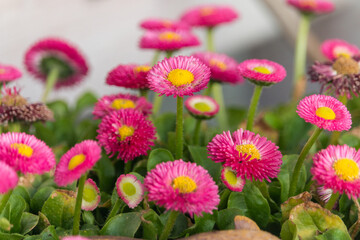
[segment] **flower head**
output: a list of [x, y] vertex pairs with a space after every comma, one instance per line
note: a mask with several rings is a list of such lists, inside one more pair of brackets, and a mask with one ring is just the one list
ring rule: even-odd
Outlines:
[[21, 77], [22, 75], [21, 71], [16, 68], [12, 66], [0, 64], [0, 82], [6, 82], [13, 81]]
[[0, 134], [0, 159], [16, 170], [24, 174], [27, 173], [32, 173], [41, 174], [45, 172], [50, 171], [54, 167], [56, 163], [54, 154], [50, 148], [42, 141], [36, 138], [35, 136], [24, 133], [12, 132]]
[[246, 180], [242, 177], [237, 176], [237, 172], [233, 171], [231, 167], [224, 167], [221, 172], [221, 178], [224, 184], [232, 191], [241, 192], [246, 182]]
[[323, 14], [331, 12], [335, 9], [334, 5], [331, 1], [323, 0], [287, 0], [288, 4], [293, 6], [303, 13]]
[[314, 181], [315, 179], [319, 185], [324, 185], [324, 188], [328, 188], [333, 190], [334, 192], [345, 193], [350, 199], [352, 195], [357, 198], [360, 196], [360, 153], [354, 148], [350, 147], [346, 145], [338, 146], [331, 145], [317, 153], [313, 158], [313, 165], [311, 169], [311, 173], [313, 174]]
[[210, 69], [205, 65], [198, 59], [193, 57], [179, 56], [171, 58], [167, 59], [167, 58], [160, 62], [151, 69], [148, 75], [148, 80], [150, 84], [150, 89], [162, 95], [170, 96], [170, 95], [182, 97], [188, 95], [192, 96], [194, 92], [198, 92], [206, 87], [209, 81], [210, 75]]
[[286, 72], [285, 68], [281, 65], [277, 63], [264, 59], [249, 59], [251, 60], [246, 60], [238, 65], [239, 72], [243, 77], [256, 84], [267, 86], [282, 81], [286, 76]]
[[359, 48], [355, 45], [353, 45], [341, 39], [328, 39], [322, 43], [321, 48], [323, 55], [330, 60], [334, 60], [339, 57], [342, 56], [349, 58], [351, 58], [354, 56], [359, 54], [360, 52]]
[[221, 82], [228, 83], [236, 84], [241, 83], [244, 81], [243, 77], [239, 73], [237, 68], [238, 64], [237, 61], [224, 54], [222, 54], [211, 52], [196, 52], [193, 56], [200, 59], [204, 64], [210, 68], [211, 72], [211, 78], [212, 80]]
[[56, 168], [55, 173], [54, 179], [55, 183], [59, 186], [65, 186], [75, 181], [81, 177], [85, 173], [92, 168], [95, 164], [101, 157], [101, 149], [96, 141], [90, 140], [84, 140], [73, 147], [62, 156]]
[[153, 141], [155, 138], [155, 128], [150, 120], [149, 120], [139, 111], [132, 109], [122, 109], [117, 111], [113, 111], [103, 118], [99, 126], [97, 139], [99, 140], [99, 144], [105, 148], [107, 154], [111, 156], [117, 154], [117, 158], [120, 158], [126, 162], [142, 155], [147, 155], [147, 151], [154, 145]]
[[8, 192], [9, 190], [13, 189], [17, 186], [18, 182], [18, 176], [15, 170], [5, 163], [6, 162], [0, 161], [0, 182], [1, 180], [0, 189], [0, 194], [4, 194]]
[[151, 49], [155, 49], [163, 51], [173, 51], [178, 50], [184, 47], [192, 47], [200, 45], [198, 38], [188, 30], [175, 30], [166, 29], [162, 30], [157, 30], [147, 31], [140, 41], [140, 48]]
[[141, 28], [148, 30], [162, 30], [164, 29], [175, 30], [179, 29], [188, 30], [190, 29], [190, 26], [184, 22], [182, 21], [174, 21], [165, 19], [151, 18], [149, 19], [147, 19], [143, 20], [140, 24]]
[[115, 94], [111, 95], [105, 96], [98, 100], [94, 107], [93, 116], [94, 114], [95, 119], [100, 119], [102, 118], [111, 112], [122, 109], [128, 109], [128, 108], [137, 110], [141, 112], [146, 116], [150, 114], [152, 109], [152, 104], [145, 99], [147, 98], [142, 97], [138, 97], [133, 95], [127, 94]]
[[99, 189], [96, 184], [92, 179], [87, 179], [84, 185], [83, 196], [82, 201], [81, 208], [86, 211], [93, 211], [98, 205], [100, 201], [100, 194]]
[[116, 186], [117, 191], [118, 195], [130, 208], [134, 208], [142, 201], [144, 193], [144, 185], [140, 182], [142, 181], [138, 180], [136, 176], [131, 174], [123, 174], [117, 179]]
[[315, 125], [320, 128], [330, 131], [346, 131], [350, 129], [352, 123], [350, 114], [346, 107], [340, 101], [335, 98], [330, 96], [320, 95], [311, 95], [301, 100], [297, 107], [297, 112], [299, 116], [305, 120], [305, 121]]
[[110, 71], [106, 79], [106, 83], [109, 85], [113, 85], [121, 87], [129, 88], [134, 89], [148, 89], [149, 85], [147, 79], [146, 79], [148, 72], [151, 68], [150, 66], [146, 65], [130, 64], [126, 64], [128, 65], [119, 65], [115, 68]]
[[310, 68], [309, 72], [310, 78], [312, 82], [319, 82], [321, 85], [321, 92], [324, 91], [337, 96], [341, 96], [343, 95], [350, 99], [352, 98], [351, 94], [358, 96], [360, 92], [360, 87], [359, 83], [360, 79], [360, 56], [348, 57], [340, 56], [332, 61], [328, 61], [323, 63], [319, 62], [315, 62]]
[[216, 135], [208, 145], [207, 148], [211, 159], [216, 162], [222, 162], [224, 167], [231, 167], [234, 172], [236, 172], [237, 176], [249, 179], [261, 180], [265, 179], [270, 181], [270, 178], [275, 178], [279, 173], [282, 162], [282, 155], [277, 146], [266, 138], [247, 130], [239, 129], [231, 135], [230, 131]]
[[187, 23], [192, 26], [211, 27], [217, 26], [217, 25], [225, 23], [230, 22], [238, 18], [238, 14], [233, 8], [225, 6], [207, 5], [209, 6], [199, 6], [188, 10], [182, 15], [181, 20]]
[[189, 113], [196, 118], [203, 119], [209, 119], [213, 117], [217, 114], [219, 110], [219, 106], [216, 101], [212, 98], [208, 96], [196, 95], [197, 96], [192, 96], [188, 98], [185, 102], [185, 106]]
[[209, 174], [204, 168], [195, 164], [196, 163], [185, 162], [181, 160], [159, 163], [155, 168], [148, 173], [144, 181], [145, 186], [149, 193], [148, 194], [149, 201], [153, 201], [157, 204], [164, 207], [168, 210], [179, 211], [183, 213], [189, 213], [192, 217], [193, 214], [200, 215], [204, 213], [212, 213], [213, 210], [216, 209], [219, 202], [218, 187]]
[[57, 68], [58, 72], [58, 79], [55, 85], [55, 88], [59, 88], [65, 86], [70, 86], [81, 81], [88, 72], [88, 67], [86, 61], [80, 52], [75, 47], [63, 40], [55, 38], [46, 38], [39, 41], [29, 48], [25, 55], [25, 63], [27, 70], [37, 78], [45, 82], [48, 75], [53, 68]]
[[329, 188], [325, 188], [324, 186], [321, 186], [317, 187], [316, 191], [321, 201], [324, 201], [322, 202], [326, 203], [328, 202], [330, 198], [333, 193], [333, 190]]

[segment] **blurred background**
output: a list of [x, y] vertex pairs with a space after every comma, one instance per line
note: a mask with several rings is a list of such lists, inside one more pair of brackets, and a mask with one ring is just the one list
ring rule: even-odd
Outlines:
[[[28, 47], [41, 38], [51, 36], [61, 37], [76, 45], [87, 58], [90, 66], [90, 72], [87, 78], [80, 84], [74, 87], [62, 89], [52, 93], [50, 99], [60, 98], [72, 103], [79, 94], [87, 90], [95, 92], [98, 97], [108, 94], [125, 91], [117, 87], [105, 85], [105, 79], [108, 72], [118, 64], [135, 63], [141, 64], [150, 62], [153, 56], [153, 51], [139, 49], [138, 44], [140, 38], [144, 31], [139, 28], [140, 21], [146, 18], [153, 17], [176, 19], [180, 17], [184, 11], [190, 7], [207, 4], [220, 4], [232, 6], [240, 13], [240, 18], [235, 22], [223, 25], [215, 30], [215, 41], [216, 51], [230, 55], [240, 62], [249, 58], [265, 58], [283, 64], [287, 70], [288, 76], [284, 81], [264, 91], [259, 104], [264, 108], [289, 101], [291, 91], [294, 38], [297, 31], [298, 13], [283, 0], [168, 0], [78, 0], [74, 1], [64, 0], [0, 0], [0, 7], [0, 59], [0, 63], [13, 65], [21, 69], [24, 74], [23, 78], [17, 81], [15, 85], [20, 86], [23, 96], [29, 98], [31, 102], [40, 101], [44, 86], [26, 72], [23, 63], [23, 56]], [[316, 59], [322, 58], [318, 48], [320, 43], [327, 38], [341, 38], [353, 44], [360, 45], [360, 35], [358, 31], [360, 16], [360, 0], [333, 0], [336, 6], [336, 12], [318, 17], [312, 23], [311, 30], [308, 65]], [[226, 105], [248, 106], [254, 88], [250, 83], [234, 86], [228, 85], [224, 88]], [[200, 50], [205, 50], [205, 45], [180, 51], [176, 55], [187, 55]], [[163, 111], [172, 110], [176, 100], [168, 97], [164, 104]], [[201, 41], [205, 41], [205, 32], [201, 29], [194, 29]], [[319, 88], [316, 84], [308, 84], [308, 92], [317, 92]]]

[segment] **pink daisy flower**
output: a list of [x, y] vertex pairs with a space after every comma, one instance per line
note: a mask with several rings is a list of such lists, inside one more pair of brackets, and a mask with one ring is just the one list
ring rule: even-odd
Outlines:
[[329, 188], [325, 188], [324, 186], [321, 186], [316, 189], [317, 193], [319, 196], [320, 200], [324, 202], [325, 203], [327, 203], [329, 200], [332, 194], [333, 194], [333, 190]]
[[196, 26], [213, 27], [224, 23], [231, 22], [238, 18], [238, 14], [233, 8], [225, 6], [207, 5], [209, 6], [200, 6], [190, 9], [183, 14], [181, 20], [187, 23], [192, 26]]
[[261, 180], [265, 179], [270, 181], [270, 178], [276, 178], [279, 172], [282, 162], [282, 155], [277, 146], [266, 138], [247, 130], [239, 129], [232, 134], [228, 131], [221, 134], [216, 135], [208, 145], [207, 147], [209, 156], [214, 162], [223, 162], [223, 167], [231, 167], [234, 172], [236, 172], [237, 176], [249, 179]]
[[204, 168], [195, 164], [196, 163], [185, 162], [181, 160], [159, 163], [154, 169], [149, 172], [144, 180], [145, 187], [148, 191], [148, 197], [149, 201], [153, 201], [157, 204], [166, 208], [166, 210], [179, 211], [183, 213], [189, 213], [191, 217], [195, 214], [202, 216], [203, 212], [212, 214], [213, 209], [214, 211], [219, 203], [218, 187], [209, 174]]
[[151, 68], [150, 66], [146, 65], [130, 64], [126, 64], [128, 65], [119, 65], [108, 73], [108, 75], [106, 79], [106, 83], [109, 85], [113, 85], [121, 87], [129, 88], [134, 89], [147, 89], [149, 88], [147, 79], [146, 79], [148, 72]]
[[164, 19], [152, 18], [148, 18], [150, 19], [146, 19], [140, 23], [140, 27], [147, 30], [161, 30], [166, 29], [175, 30], [179, 29], [188, 30], [190, 29], [190, 26], [184, 22], [180, 21], [176, 21]]
[[91, 239], [80, 236], [66, 236], [68, 237], [63, 237], [62, 240], [89, 240]]
[[84, 140], [73, 147], [62, 156], [56, 168], [54, 176], [54, 182], [59, 186], [65, 186], [77, 180], [85, 173], [92, 168], [95, 164], [101, 157], [101, 149], [96, 141], [90, 140]]
[[133, 109], [122, 109], [117, 111], [113, 111], [103, 118], [99, 126], [97, 139], [99, 140], [99, 144], [105, 148], [107, 154], [110, 154], [110, 158], [117, 153], [117, 158], [120, 158], [126, 162], [142, 155], [147, 155], [147, 151], [154, 145], [153, 140], [156, 139], [155, 134], [155, 128], [150, 120], [147, 120], [143, 114]]
[[54, 154], [50, 148], [42, 141], [36, 138], [35, 136], [24, 133], [11, 132], [0, 134], [0, 159], [16, 170], [24, 174], [27, 173], [43, 174], [45, 172], [50, 171], [54, 167], [56, 163]]
[[299, 116], [305, 120], [305, 121], [315, 125], [320, 128], [330, 131], [346, 131], [350, 129], [352, 123], [351, 116], [345, 105], [335, 98], [330, 96], [320, 95], [315, 94], [304, 98], [300, 102], [297, 107], [297, 112]]
[[110, 112], [122, 109], [126, 109], [129, 108], [137, 110], [141, 112], [146, 116], [151, 114], [152, 108], [152, 104], [147, 101], [145, 97], [138, 97], [133, 95], [127, 94], [115, 94], [111, 95], [105, 96], [98, 100], [94, 107], [93, 114], [95, 119], [100, 119], [109, 114]]
[[340, 39], [327, 39], [329, 40], [324, 41], [321, 46], [321, 50], [324, 56], [330, 60], [334, 60], [340, 56], [345, 56], [343, 57], [351, 58], [356, 55], [360, 53], [360, 52], [359, 48], [355, 45], [353, 45], [344, 40]]
[[313, 167], [311, 168], [311, 172], [313, 175], [314, 180], [316, 180], [319, 185], [324, 185], [324, 188], [328, 188], [333, 190], [335, 192], [344, 193], [350, 198], [353, 196], [357, 198], [360, 197], [360, 153], [354, 148], [347, 146], [348, 145], [336, 146], [331, 145], [317, 153], [313, 158]]
[[275, 83], [281, 82], [286, 76], [286, 72], [285, 68], [281, 65], [277, 63], [264, 59], [249, 59], [251, 60], [246, 60], [238, 65], [239, 72], [242, 76], [255, 84], [265, 85], [266, 86], [271, 85]]
[[179, 56], [167, 59], [166, 58], [153, 67], [150, 71], [147, 78], [150, 84], [150, 89], [156, 92], [160, 95], [164, 95], [168, 96], [173, 95], [174, 98], [178, 96], [181, 97], [188, 95], [192, 96], [194, 92], [198, 92], [207, 87], [210, 77], [210, 69], [198, 59], [191, 56], [190, 57], [182, 56]]
[[83, 196], [82, 201], [81, 208], [86, 211], [93, 211], [98, 205], [100, 201], [100, 194], [99, 189], [96, 184], [92, 179], [87, 179], [84, 185]]
[[226, 55], [212, 52], [199, 52], [192, 55], [197, 58], [198, 58], [206, 65], [210, 68], [211, 72], [211, 79], [215, 81], [236, 84], [242, 83], [244, 81], [243, 77], [239, 73], [237, 68], [238, 64], [237, 61], [231, 58]]
[[123, 174], [117, 179], [116, 186], [117, 191], [118, 195], [129, 207], [133, 209], [134, 208], [142, 201], [144, 193], [144, 185], [139, 181], [135, 175], [129, 174]]
[[1, 181], [0, 188], [0, 194], [4, 194], [8, 192], [9, 190], [13, 189], [17, 186], [18, 182], [18, 176], [15, 170], [5, 163], [6, 162], [0, 161], [0, 183]]
[[208, 96], [198, 95], [194, 96], [192, 96], [188, 98], [185, 102], [185, 106], [189, 113], [196, 118], [205, 119], [209, 119], [213, 117], [217, 114], [219, 110], [219, 106], [216, 101], [212, 98]]
[[335, 7], [334, 8], [334, 4], [330, 1], [324, 0], [287, 0], [287, 2], [288, 4], [293, 6], [299, 10], [305, 13], [309, 13], [322, 14], [328, 13], [333, 11]]
[[235, 171], [233, 171], [231, 167], [224, 167], [221, 172], [221, 178], [223, 183], [232, 191], [241, 192], [246, 182], [246, 181], [242, 176], [238, 177]]
[[24, 62], [27, 70], [37, 78], [46, 83], [46, 79], [53, 66], [56, 66], [59, 70], [59, 74], [58, 79], [55, 85], [55, 88], [59, 88], [65, 86], [70, 86], [81, 81], [88, 72], [88, 67], [85, 59], [79, 51], [75, 47], [63, 40], [55, 38], [46, 38], [39, 41], [32, 46], [30, 48], [26, 53]]
[[13, 81], [21, 77], [22, 75], [21, 71], [18, 69], [12, 66], [0, 64], [0, 82], [6, 82]]
[[151, 49], [155, 49], [163, 51], [173, 51], [178, 50], [184, 47], [192, 47], [200, 45], [200, 42], [197, 37], [188, 30], [179, 29], [177, 30], [163, 29], [165, 30], [157, 30], [147, 31], [142, 37], [140, 41], [140, 48]]

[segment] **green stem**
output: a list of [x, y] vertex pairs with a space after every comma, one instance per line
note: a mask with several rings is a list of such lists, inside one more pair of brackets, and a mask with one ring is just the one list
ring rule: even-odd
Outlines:
[[162, 51], [156, 50], [153, 57], [152, 62], [152, 66], [153, 66], [158, 62], [161, 52]]
[[171, 58], [174, 52], [175, 51], [166, 51], [166, 58]]
[[207, 50], [213, 52], [215, 51], [214, 43], [213, 38], [213, 27], [208, 27], [207, 30]]
[[83, 174], [79, 180], [78, 184], [78, 188], [76, 200], [73, 224], [73, 228], [72, 235], [77, 235], [79, 234], [80, 222], [81, 209], [83, 194], [84, 186], [86, 179], [86, 174]]
[[148, 96], [148, 89], [140, 89], [140, 96], [145, 97], [147, 100]]
[[12, 189], [10, 190], [5, 194], [3, 196], [1, 200], [0, 207], [0, 213], [2, 212], [6, 205], [13, 191]]
[[212, 89], [214, 82], [210, 80], [210, 83], [209, 81], [208, 86], [205, 90], [203, 95], [206, 96], [210, 96], [212, 91]]
[[175, 155], [176, 159], [182, 159], [183, 155], [183, 98], [178, 96], [177, 99], [177, 107], [176, 126], [176, 148]]
[[[293, 80], [294, 86], [293, 84], [294, 101], [297, 101], [303, 94], [305, 90], [306, 82], [305, 86], [301, 86], [301, 81], [304, 81], [305, 75], [306, 62], [307, 48], [308, 36], [310, 27], [311, 19], [311, 15], [307, 14], [301, 14], [301, 17], [298, 31], [295, 49], [294, 60], [294, 76]], [[297, 87], [301, 87], [300, 89]]]
[[289, 197], [290, 197], [294, 196], [296, 192], [296, 188], [298, 183], [298, 179], [300, 174], [301, 168], [308, 153], [315, 142], [321, 133], [322, 131], [322, 129], [316, 127], [316, 128], [312, 135], [307, 142], [303, 148], [299, 156], [295, 166], [290, 185], [289, 192]]
[[125, 163], [124, 170], [124, 174], [126, 174], [130, 172], [131, 172], [132, 168], [132, 161], [129, 161]]
[[199, 140], [200, 134], [201, 124], [202, 120], [201, 119], [197, 119], [196, 122], [195, 129], [193, 137], [193, 144], [195, 145], [199, 145]]
[[340, 195], [338, 192], [337, 193], [333, 193], [328, 201], [325, 206], [326, 209], [331, 210], [332, 210], [338, 199]]
[[180, 212], [175, 211], [171, 211], [170, 215], [169, 216], [162, 232], [159, 238], [159, 240], [167, 240], [169, 235], [170, 235], [171, 231], [172, 230], [179, 213]]
[[[338, 139], [340, 138], [341, 134], [341, 132], [337, 131], [333, 131], [335, 132], [332, 132], [330, 139], [330, 143], [328, 144], [333, 145], [334, 145], [338, 144]], [[341, 101], [346, 107], [347, 102], [347, 98], [346, 95], [343, 95], [339, 96], [338, 100]]]
[[253, 94], [249, 108], [248, 112], [247, 125], [246, 129], [250, 131], [252, 131], [256, 112], [258, 103], [262, 92], [263, 87], [259, 85], [255, 85], [254, 91]]
[[118, 198], [113, 207], [111, 211], [106, 220], [104, 225], [113, 217], [117, 214], [123, 202], [120, 198]]
[[53, 67], [48, 75], [47, 74], [46, 85], [45, 90], [43, 94], [42, 101], [44, 103], [46, 103], [48, 96], [52, 90], [57, 81], [57, 80], [59, 76], [59, 69], [57, 67]]
[[219, 111], [217, 115], [216, 116], [221, 129], [222, 130], [229, 130], [228, 118], [227, 117], [225, 102], [224, 102], [222, 86], [220, 83], [213, 83], [212, 90], [212, 94], [215, 100], [219, 105]]

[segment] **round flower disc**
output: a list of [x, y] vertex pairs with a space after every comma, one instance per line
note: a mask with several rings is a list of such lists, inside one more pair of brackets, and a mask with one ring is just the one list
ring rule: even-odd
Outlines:
[[196, 118], [203, 119], [209, 119], [213, 117], [217, 114], [219, 110], [219, 106], [216, 101], [212, 98], [208, 96], [196, 95], [197, 96], [192, 96], [188, 98], [185, 102], [185, 106], [189, 113]]
[[143, 184], [139, 181], [135, 175], [129, 174], [125, 174], [127, 175], [121, 175], [118, 179], [116, 183], [117, 192], [119, 196], [130, 208], [134, 208], [142, 201], [144, 193], [144, 188]]
[[86, 211], [93, 211], [98, 205], [100, 201], [100, 193], [98, 188], [95, 182], [91, 179], [87, 179], [84, 185], [83, 195], [81, 208]]

